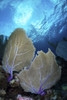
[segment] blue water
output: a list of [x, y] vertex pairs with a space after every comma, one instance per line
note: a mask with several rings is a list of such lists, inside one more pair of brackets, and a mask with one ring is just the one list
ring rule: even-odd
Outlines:
[[56, 44], [58, 42], [64, 38], [64, 37], [67, 38], [67, 0], [6, 0], [6, 1], [4, 0], [0, 0], [0, 35], [2, 34], [9, 37], [15, 28], [16, 28], [20, 27], [25, 29], [26, 30], [26, 34], [31, 38], [36, 48], [36, 51], [40, 50], [44, 50], [43, 51], [47, 52], [48, 48], [52, 48], [51, 49], [55, 54], [55, 48], [48, 43], [51, 43]]

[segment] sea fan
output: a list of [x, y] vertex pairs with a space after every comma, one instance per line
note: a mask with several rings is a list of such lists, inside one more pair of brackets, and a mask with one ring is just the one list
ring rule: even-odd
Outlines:
[[35, 49], [31, 40], [29, 39], [31, 38], [28, 38], [24, 30], [20, 28], [17, 28], [11, 35], [9, 38], [9, 39], [6, 46], [3, 58], [3, 68], [4, 68], [6, 72], [10, 74], [10, 76], [8, 80], [10, 81], [12, 79], [13, 75], [13, 71], [15, 71], [20, 72], [24, 67], [28, 67], [30, 65], [31, 61], [33, 58]]
[[21, 85], [26, 92], [32, 92], [33, 93], [42, 95], [45, 94], [44, 90], [47, 89], [51, 88], [52, 86], [56, 84], [56, 82], [60, 79], [61, 73], [61, 67], [58, 66], [55, 59], [55, 56], [49, 48], [49, 51], [46, 53], [42, 52], [44, 51], [39, 51], [31, 65], [31, 67], [27, 70], [21, 71], [18, 75], [20, 82]]

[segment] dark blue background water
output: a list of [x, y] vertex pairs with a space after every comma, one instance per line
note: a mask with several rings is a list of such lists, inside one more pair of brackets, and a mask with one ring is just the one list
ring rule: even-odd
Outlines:
[[3, 0], [0, 0], [0, 35], [2, 34], [9, 37], [12, 31], [16, 28], [20, 27], [25, 29], [26, 30], [26, 34], [31, 38], [36, 48], [36, 51], [41, 50], [45, 51], [46, 53], [48, 49], [48, 48], [52, 48], [51, 49], [55, 54], [55, 48], [58, 42], [64, 38], [64, 37], [67, 38], [67, 0], [5, 0], [7, 1]]

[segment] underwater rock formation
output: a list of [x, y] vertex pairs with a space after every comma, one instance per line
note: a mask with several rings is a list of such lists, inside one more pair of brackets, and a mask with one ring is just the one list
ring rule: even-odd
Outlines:
[[45, 53], [42, 51], [38, 51], [38, 56], [37, 54], [34, 60], [31, 65], [31, 67], [27, 70], [22, 71], [18, 74], [19, 80], [20, 78], [20, 83], [23, 88], [26, 92], [31, 92], [37, 94], [43, 95], [44, 94], [44, 90], [47, 89], [51, 88], [52, 86], [56, 84], [56, 82], [60, 79], [61, 73], [61, 69], [57, 64], [55, 58], [55, 56], [49, 48], [49, 51], [46, 53]]
[[25, 67], [29, 67], [29, 66], [34, 55], [35, 48], [34, 47], [31, 40], [29, 40], [31, 39], [27, 37], [24, 30], [20, 28], [18, 28], [10, 35], [12, 36], [10, 36], [5, 49], [3, 60], [3, 67], [7, 73], [10, 73], [12, 77], [13, 70], [14, 71], [18, 71], [18, 72], [24, 68]]
[[61, 57], [62, 58], [66, 61], [67, 61], [67, 41], [63, 40], [59, 42], [57, 46], [56, 51], [57, 56]]

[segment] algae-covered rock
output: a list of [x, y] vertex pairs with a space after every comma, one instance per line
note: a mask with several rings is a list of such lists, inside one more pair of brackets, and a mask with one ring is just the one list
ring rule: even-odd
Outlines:
[[2, 89], [0, 91], [0, 96], [5, 96], [6, 95], [6, 91]]
[[5, 75], [4, 77], [4, 73], [1, 72], [1, 67], [3, 66], [0, 66], [0, 90], [3, 89], [5, 89], [6, 91], [7, 85], [7, 81]]
[[28, 67], [30, 65], [31, 61], [33, 58], [35, 49], [31, 40], [29, 39], [31, 38], [28, 38], [24, 30], [20, 28], [18, 28], [13, 32], [12, 32], [11, 36], [10, 36], [6, 46], [3, 58], [3, 68], [4, 68], [6, 72], [11, 74], [11, 72], [15, 71], [19, 71], [25, 67], [25, 66]]
[[31, 65], [30, 69], [22, 71], [18, 74], [18, 75], [20, 82], [21, 85], [23, 89], [27, 92], [31, 92], [37, 94], [41, 94], [42, 95], [44, 90], [47, 89], [51, 88], [52, 86], [56, 84], [56, 82], [60, 79], [61, 75], [61, 67], [58, 66], [55, 59], [55, 56], [49, 48], [49, 51], [46, 53], [45, 53], [42, 51], [38, 51], [38, 56], [37, 54]]

